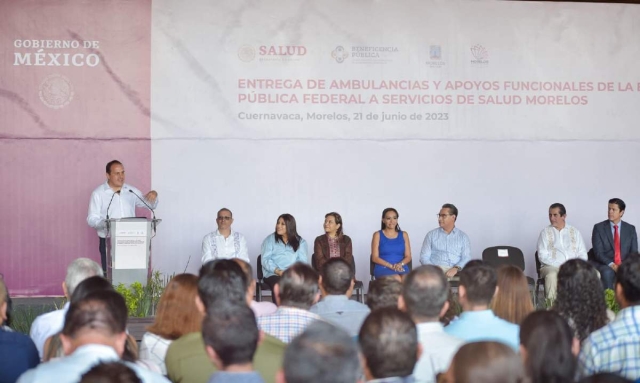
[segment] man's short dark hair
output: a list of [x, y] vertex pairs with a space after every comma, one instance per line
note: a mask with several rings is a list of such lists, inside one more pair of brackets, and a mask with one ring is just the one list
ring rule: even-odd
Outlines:
[[225, 367], [233, 365], [251, 363], [253, 359], [258, 343], [259, 337], [259, 331], [253, 311], [246, 305], [223, 305], [217, 309], [209, 311], [203, 320], [202, 329], [202, 334], [205, 344], [213, 348]]
[[96, 365], [82, 375], [80, 383], [142, 383], [142, 381], [135, 372], [135, 371], [123, 363], [118, 361], [114, 361], [112, 362], [103, 362]]
[[497, 274], [494, 268], [485, 264], [477, 265], [468, 266], [461, 270], [460, 275], [460, 286], [464, 286], [466, 293], [466, 298], [468, 302], [480, 305], [489, 305], [495, 293], [497, 285]]
[[560, 216], [565, 216], [566, 214], [566, 209], [564, 205], [560, 203], [554, 203], [549, 207], [549, 211], [550, 210], [557, 208], [559, 209]]
[[449, 284], [441, 268], [430, 265], [424, 265], [415, 269], [408, 274], [404, 280], [402, 293], [408, 314], [414, 318], [437, 319], [448, 298], [449, 290]]
[[121, 165], [122, 167], [122, 163], [120, 161], [116, 160], [113, 160], [108, 163], [107, 162], [106, 169], [106, 173], [109, 174], [110, 174], [112, 166], [115, 165]]
[[198, 283], [198, 293], [201, 300], [206, 307], [207, 311], [218, 303], [229, 303], [234, 304], [239, 303], [246, 304], [246, 298], [248, 282], [247, 278], [240, 265], [231, 259], [217, 259], [206, 263], [200, 268]]
[[88, 329], [102, 333], [108, 336], [120, 334], [126, 331], [127, 313], [127, 308], [124, 298], [118, 293], [114, 291], [98, 291], [89, 294], [83, 299], [71, 303], [65, 317], [64, 326], [62, 332], [66, 337], [74, 338], [84, 330]]
[[321, 272], [322, 280], [322, 285], [325, 291], [330, 295], [345, 295], [351, 286], [351, 283], [354, 278], [353, 267], [342, 258], [332, 258], [323, 265]]
[[308, 326], [303, 333], [294, 338], [285, 351], [283, 367], [286, 383], [352, 383], [357, 381], [360, 374], [360, 366], [357, 345], [351, 336], [344, 330], [322, 321], [316, 321]]
[[452, 204], [448, 203], [447, 203], [443, 205], [442, 204], [442, 208], [445, 208], [449, 210], [449, 214], [454, 215], [456, 218], [457, 221], [458, 214], [458, 210], [456, 206]]
[[640, 254], [634, 253], [626, 256], [624, 260], [620, 265], [617, 271], [617, 282], [622, 288], [624, 297], [627, 302], [632, 305], [640, 304]]
[[319, 290], [318, 281], [318, 273], [311, 267], [304, 263], [296, 262], [283, 273], [278, 283], [279, 287], [280, 305], [294, 307], [304, 309], [309, 309], [314, 303]]
[[620, 211], [625, 211], [626, 207], [626, 205], [624, 201], [619, 198], [613, 198], [608, 201], [609, 204], [616, 204], [619, 208]]
[[374, 311], [366, 318], [359, 332], [358, 340], [361, 352], [365, 358], [367, 367], [375, 379], [391, 377], [403, 377], [411, 375], [417, 361], [418, 338], [416, 326], [410, 317], [396, 308], [383, 308]]
[[402, 283], [393, 277], [383, 277], [370, 282], [367, 297], [366, 304], [372, 311], [384, 307], [392, 307], [397, 308], [398, 303], [398, 299], [402, 293]]
[[231, 218], [233, 218], [233, 214], [231, 210], [227, 208], [223, 208], [225, 207], [221, 208], [217, 213], [217, 215], [218, 217], [220, 213], [224, 211], [228, 211]]

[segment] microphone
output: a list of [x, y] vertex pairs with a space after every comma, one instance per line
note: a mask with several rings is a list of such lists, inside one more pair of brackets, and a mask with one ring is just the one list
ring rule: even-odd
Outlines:
[[132, 189], [128, 189], [131, 193], [137, 197], [140, 201], [142, 201], [145, 206], [152, 212], [154, 222], [156, 219], [154, 209], [153, 209], [147, 204], [145, 200], [135, 193]]
[[115, 197], [116, 194], [120, 194], [121, 191], [119, 190], [112, 194], [112, 196], [108, 205], [106, 217], [107, 221], [109, 218], [109, 209], [114, 197]]

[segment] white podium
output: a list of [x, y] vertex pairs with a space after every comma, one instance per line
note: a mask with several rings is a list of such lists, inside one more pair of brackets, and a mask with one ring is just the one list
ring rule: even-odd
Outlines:
[[151, 257], [151, 240], [156, 226], [162, 221], [159, 219], [150, 219], [144, 218], [129, 218], [107, 219], [107, 278], [115, 285], [121, 283], [128, 285], [134, 282], [139, 282], [145, 287], [152, 270]]

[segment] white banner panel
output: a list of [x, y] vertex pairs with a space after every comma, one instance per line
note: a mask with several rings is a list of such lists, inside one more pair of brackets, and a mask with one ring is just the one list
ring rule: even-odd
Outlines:
[[152, 134], [154, 138], [194, 138], [198, 137], [268, 139], [272, 138], [570, 140], [639, 139], [640, 129], [629, 129], [640, 117], [640, 66], [635, 64], [640, 61], [640, 7], [630, 5], [525, 3], [521, 2], [395, 1], [365, 2], [325, 1], [300, 2], [295, 0], [273, 2], [197, 1], [195, 6], [184, 7], [171, 0], [154, 1], [153, 69], [164, 75], [154, 77], [153, 88], [165, 94], [152, 100], [157, 118]]

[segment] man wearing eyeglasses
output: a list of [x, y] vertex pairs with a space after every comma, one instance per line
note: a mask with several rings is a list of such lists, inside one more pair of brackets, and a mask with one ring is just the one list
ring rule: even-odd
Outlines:
[[462, 231], [455, 227], [455, 223], [458, 215], [458, 209], [452, 204], [447, 203], [443, 205], [437, 216], [439, 227], [427, 233], [422, 246], [420, 257], [421, 264], [426, 265], [434, 265], [440, 267], [449, 279], [454, 278], [456, 275], [470, 259], [470, 242], [468, 236]]
[[226, 259], [239, 258], [247, 262], [250, 262], [248, 254], [247, 244], [244, 236], [241, 234], [232, 230], [231, 226], [233, 222], [232, 212], [228, 208], [223, 208], [218, 211], [216, 220], [218, 228], [216, 231], [208, 234], [203, 238], [202, 247], [202, 264], [215, 259]]

